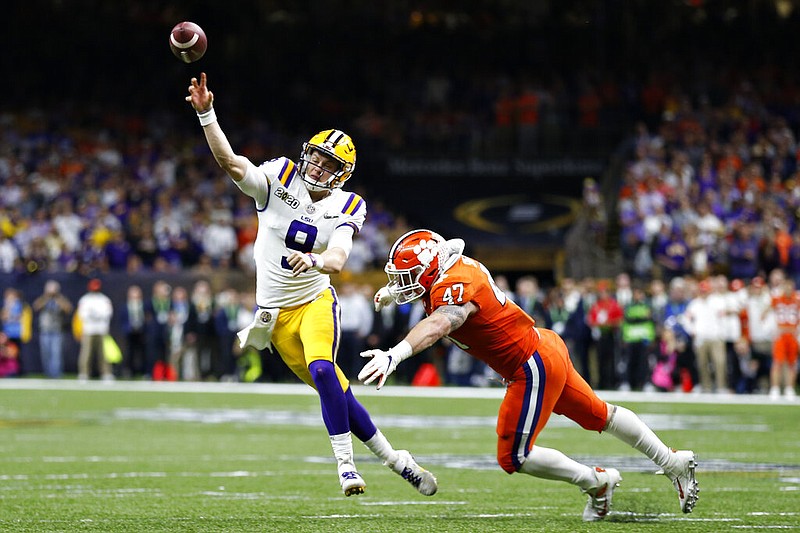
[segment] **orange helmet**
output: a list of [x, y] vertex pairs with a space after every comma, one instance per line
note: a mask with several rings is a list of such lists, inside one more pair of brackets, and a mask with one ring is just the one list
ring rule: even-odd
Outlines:
[[443, 245], [445, 241], [440, 235], [432, 231], [424, 229], [417, 229], [409, 232], [399, 238], [392, 247], [389, 253], [389, 260], [384, 269], [389, 279], [388, 289], [398, 305], [417, 300], [427, 292], [438, 277], [440, 272], [440, 265], [445, 263], [441, 256], [445, 251]]

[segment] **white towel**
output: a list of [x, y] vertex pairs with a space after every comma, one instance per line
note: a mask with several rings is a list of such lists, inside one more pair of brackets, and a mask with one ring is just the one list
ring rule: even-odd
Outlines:
[[258, 308], [251, 324], [237, 333], [242, 350], [247, 346], [252, 346], [261, 351], [270, 345], [273, 331], [280, 309], [281, 308]]

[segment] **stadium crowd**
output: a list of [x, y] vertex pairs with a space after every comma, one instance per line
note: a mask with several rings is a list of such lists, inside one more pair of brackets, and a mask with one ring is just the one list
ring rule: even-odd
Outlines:
[[[510, 287], [504, 275], [496, 277], [497, 284], [542, 326], [556, 330], [567, 342], [575, 366], [593, 387], [604, 390], [761, 393], [794, 397], [794, 375], [785, 384], [771, 374], [773, 345], [779, 337], [779, 296], [785, 291], [794, 296], [794, 282], [780, 269], [774, 269], [766, 279], [759, 276], [744, 281], [717, 274], [701, 280], [691, 276], [644, 282], [621, 272], [614, 280], [563, 278], [556, 287], [541, 287], [536, 276], [523, 275]], [[57, 282], [48, 282], [42, 295], [29, 304], [14, 287], [6, 288], [0, 317], [4, 326], [0, 338], [0, 376], [39, 375], [59, 379], [75, 357], [65, 349], [70, 330], [79, 345], [78, 378], [178, 380], [292, 381], [292, 376], [278, 358], [268, 351], [239, 350], [234, 335], [252, 319], [253, 293], [225, 288], [215, 293], [208, 282], [201, 279], [190, 286], [175, 285], [157, 279], [147, 295], [138, 284], [127, 287], [126, 300], [111, 303], [119, 354], [105, 367], [108, 347], [83, 347], [92, 341], [74, 319], [88, 305], [83, 296], [75, 303], [64, 297]], [[373, 286], [353, 280], [338, 285], [343, 317], [339, 363], [348, 375], [355, 375], [361, 367], [360, 351], [396, 342], [424, 315], [419, 302], [374, 311], [372, 303]], [[444, 340], [399, 369], [395, 379], [406, 384], [482, 386], [500, 385], [497, 375], [452, 344]], [[100, 319], [104, 324], [92, 334], [106, 336], [112, 331], [110, 316]], [[91, 279], [86, 294], [101, 291], [101, 282]], [[31, 343], [38, 342], [40, 362], [34, 361]]]
[[[395, 48], [384, 77], [359, 69], [322, 97], [311, 90], [318, 72], [313, 68], [278, 98], [275, 92], [287, 88], [264, 83], [265, 72], [286, 73], [272, 58], [247, 81], [264, 87], [263, 104], [287, 103], [255, 117], [230, 116], [239, 133], [230, 140], [255, 162], [293, 151], [303, 142], [287, 124], [307, 124], [320, 115], [352, 133], [359, 151], [359, 169], [350, 185], [368, 200], [368, 218], [346, 266], [351, 279], [382, 268], [389, 245], [408, 228], [401, 206], [393, 205], [378, 176], [385, 154], [506, 157], [618, 152], [624, 159], [621, 173], [587, 179], [584, 195], [591, 232], [586, 236], [623, 257], [619, 275], [612, 279], [561, 277], [554, 287], [538, 287], [534, 277], [523, 275], [509, 290], [520, 303], [535, 293], [537, 305], [529, 308], [539, 323], [556, 329], [570, 341], [577, 366], [597, 388], [764, 391], [770, 363], [768, 345], [777, 333], [769, 313], [740, 315], [768, 290], [778, 291], [780, 274], [800, 284], [800, 233], [796, 221], [800, 202], [798, 76], [776, 56], [767, 61], [735, 40], [736, 53], [720, 45], [696, 50], [694, 34], [673, 40], [675, 48], [661, 56], [654, 43], [645, 58], [616, 57], [603, 46], [588, 51], [596, 36], [575, 31], [567, 64], [548, 59], [559, 25], [542, 29], [538, 9], [561, 9], [524, 3], [511, 10], [456, 17], [438, 11], [401, 20], [403, 10], [369, 10], [362, 29], [342, 37], [345, 48], [364, 55], [372, 47], [360, 45], [394, 27], [408, 47]], [[150, 274], [155, 278], [186, 272], [202, 275], [227, 270], [250, 271], [257, 219], [247, 197], [242, 197], [210, 157], [190, 110], [163, 103], [163, 78], [148, 77], [121, 111], [109, 77], [88, 88], [77, 85], [89, 63], [70, 73], [55, 65], [54, 76], [65, 79], [64, 94], [50, 94], [35, 106], [24, 89], [36, 84], [37, 72], [20, 70], [20, 76], [34, 77], [11, 88], [14, 107], [0, 109], [0, 275], [21, 276], [74, 273], [88, 280], [113, 273]], [[124, 356], [114, 369], [115, 376], [186, 379], [244, 379], [235, 362], [266, 365], [260, 379], [285, 379], [265, 358], [237, 358], [227, 340], [236, 322], [234, 310], [249, 305], [244, 293], [225, 288], [212, 295], [190, 283], [175, 285], [153, 283], [170, 296], [140, 295], [154, 309], [133, 313], [141, 329], [148, 320], [153, 332], [142, 337], [159, 345], [141, 350], [134, 338], [118, 338]], [[45, 332], [60, 331], [79, 303], [76, 298], [63, 305], [57, 328], [41, 321], [45, 309], [6, 285], [0, 372], [25, 375], [40, 370], [56, 377], [52, 364], [26, 361], [25, 345]], [[382, 335], [399, 336], [420, 314], [414, 307], [369, 314], [372, 285], [346, 282], [339, 289], [359, 320], [347, 320], [348, 358], [363, 346], [391, 345]], [[724, 334], [725, 358], [713, 356], [713, 368], [697, 359], [695, 332], [680, 307], [703, 298], [707, 280], [725, 302], [731, 329]], [[486, 385], [493, 378], [449, 346], [437, 346], [430, 358], [443, 382]], [[189, 310], [201, 299], [204, 317], [219, 313], [209, 341], [183, 361], [170, 352], [197, 339]], [[741, 30], [753, 40], [764, 28], [709, 23], [695, 27], [721, 43]], [[153, 30], [171, 21], [174, 14], [152, 6], [127, 13]], [[447, 45], [470, 51], [444, 65], [428, 50]], [[123, 313], [140, 307], [116, 301], [116, 331], [123, 331]], [[476, 64], [473, 59], [492, 48], [498, 61]], [[419, 371], [408, 364], [398, 379], [412, 382]], [[132, 37], [146, 51], [153, 36], [144, 32]], [[241, 54], [232, 46], [225, 57], [233, 68]], [[91, 90], [93, 105], [82, 105], [75, 96]], [[227, 71], [219, 70], [230, 91], [239, 90]], [[313, 66], [328, 57], [316, 50], [307, 60]], [[534, 69], [519, 62], [519, 54], [536, 58]], [[642, 322], [631, 329], [628, 307]], [[599, 321], [611, 309], [618, 322]], [[544, 30], [531, 41], [528, 26]], [[504, 31], [485, 31], [485, 42], [474, 37], [483, 28]], [[353, 375], [356, 359], [342, 366]], [[99, 51], [114, 57], [119, 51], [109, 47]], [[566, 21], [584, 20], [567, 12]], [[686, 65], [669, 59], [686, 56]]]

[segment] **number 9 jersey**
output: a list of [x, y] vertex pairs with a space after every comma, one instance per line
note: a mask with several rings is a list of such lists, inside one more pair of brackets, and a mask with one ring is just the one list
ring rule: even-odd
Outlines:
[[330, 286], [330, 276], [313, 268], [294, 277], [286, 258], [294, 251], [321, 253], [326, 250], [334, 232], [345, 232], [350, 238], [361, 230], [366, 216], [366, 203], [359, 195], [335, 188], [324, 199], [313, 202], [298, 172], [296, 164], [286, 157], [278, 157], [257, 167], [250, 165], [244, 178], [235, 184], [246, 194], [254, 198], [259, 222], [257, 235], [254, 245], [254, 257], [256, 268], [256, 302], [259, 307], [292, 307], [313, 301], [321, 292]]
[[425, 312], [429, 315], [441, 306], [463, 304], [470, 301], [479, 308], [478, 312], [469, 317], [461, 327], [450, 333], [449, 338], [472, 356], [484, 362], [505, 379], [510, 380], [521, 364], [528, 360], [536, 350], [539, 343], [539, 336], [534, 328], [536, 322], [504, 294], [495, 284], [488, 270], [480, 262], [462, 255], [455, 263], [447, 268], [432, 285], [430, 290], [423, 298]]

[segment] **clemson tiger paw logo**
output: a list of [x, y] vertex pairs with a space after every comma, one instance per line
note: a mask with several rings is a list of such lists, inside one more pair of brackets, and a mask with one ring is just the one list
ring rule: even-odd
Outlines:
[[422, 239], [414, 246], [413, 251], [417, 256], [418, 260], [423, 264], [428, 265], [432, 262], [438, 250], [438, 245], [436, 241]]

